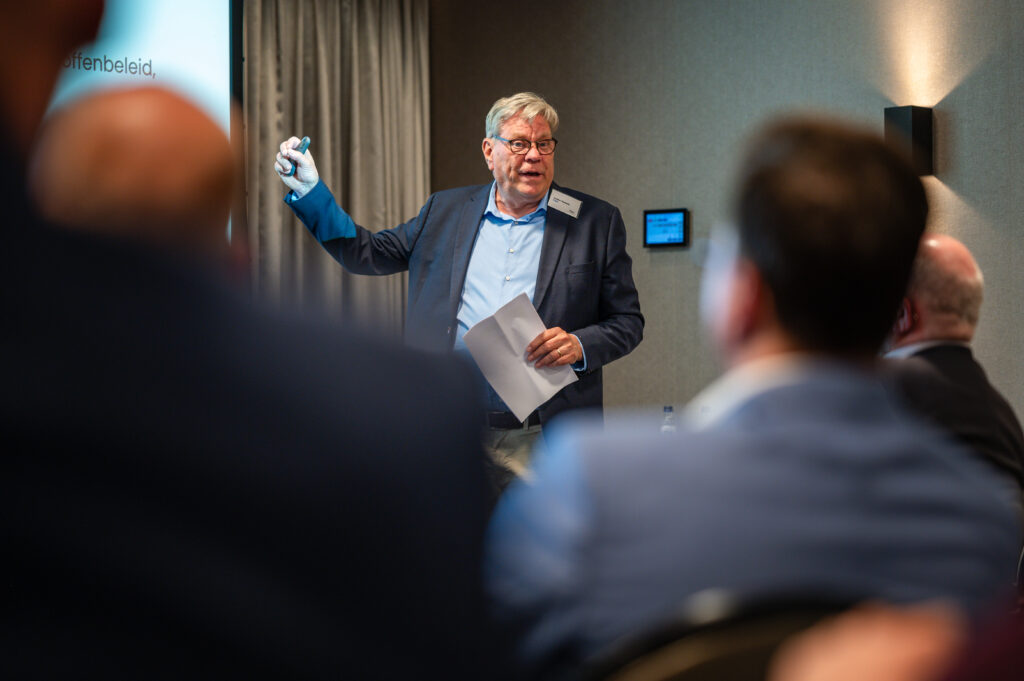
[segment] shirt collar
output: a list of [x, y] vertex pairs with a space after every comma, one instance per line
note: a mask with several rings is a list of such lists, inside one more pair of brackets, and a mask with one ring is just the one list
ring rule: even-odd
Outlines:
[[951, 345], [968, 348], [971, 346], [967, 342], [948, 340], [933, 340], [915, 343], [894, 349], [884, 354], [884, 358], [889, 359], [904, 359], [910, 357], [930, 348], [942, 345], [947, 346]]
[[541, 215], [546, 215], [546, 210], [548, 202], [548, 196], [550, 192], [546, 193], [535, 210], [529, 214], [519, 218], [515, 218], [500, 211], [496, 204], [496, 182], [492, 182], [489, 192], [488, 202], [485, 211], [485, 215], [489, 215], [498, 220], [509, 222], [517, 221], [522, 222], [527, 222]]
[[767, 357], [745, 363], [729, 371], [712, 383], [689, 402], [684, 411], [684, 416], [691, 427], [698, 430], [710, 427], [720, 422], [752, 398], [771, 389], [800, 382], [815, 362], [806, 356], [798, 354], [786, 354]]

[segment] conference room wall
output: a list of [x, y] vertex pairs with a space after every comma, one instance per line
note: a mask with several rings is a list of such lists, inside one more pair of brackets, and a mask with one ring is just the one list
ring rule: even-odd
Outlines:
[[986, 275], [987, 292], [975, 349], [994, 381], [1024, 415], [1024, 369], [1019, 297], [1024, 290], [1024, 267], [1015, 266], [1024, 224], [1024, 202], [1018, 198], [1024, 182], [1024, 67], [1024, 4], [1011, 0], [872, 0], [860, 2], [809, 0], [527, 0], [503, 4], [470, 0], [431, 0], [431, 185], [436, 189], [490, 180], [480, 152], [484, 114], [497, 97], [527, 88], [545, 95], [562, 114], [555, 181], [606, 199], [622, 209], [646, 322], [645, 341], [629, 356], [607, 367], [605, 402], [610, 406], [684, 404], [719, 372], [698, 324], [698, 287], [701, 271], [696, 252], [642, 249], [642, 211], [647, 208], [689, 207], [698, 244], [725, 214], [735, 161], [750, 130], [770, 115], [796, 110], [824, 111], [882, 128], [884, 107], [911, 104], [935, 107], [936, 176], [925, 179], [932, 202], [932, 229], [963, 239], [976, 255]]

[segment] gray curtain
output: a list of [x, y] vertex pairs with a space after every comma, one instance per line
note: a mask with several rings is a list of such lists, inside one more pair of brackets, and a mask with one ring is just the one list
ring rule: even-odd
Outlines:
[[349, 274], [320, 248], [282, 200], [286, 190], [272, 168], [278, 143], [292, 135], [312, 137], [311, 149], [322, 179], [357, 223], [374, 230], [389, 228], [415, 216], [429, 193], [429, 103], [428, 0], [248, 0], [245, 4], [245, 92], [247, 213], [255, 292], [284, 306], [311, 305], [326, 308], [332, 315], [362, 321], [387, 334], [400, 334], [406, 303], [406, 274], [370, 277]]

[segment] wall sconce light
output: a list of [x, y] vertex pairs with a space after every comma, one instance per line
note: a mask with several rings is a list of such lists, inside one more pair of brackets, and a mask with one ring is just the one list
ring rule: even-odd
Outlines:
[[933, 117], [931, 108], [912, 106], [884, 108], [884, 128], [886, 141], [906, 151], [918, 175], [933, 175]]

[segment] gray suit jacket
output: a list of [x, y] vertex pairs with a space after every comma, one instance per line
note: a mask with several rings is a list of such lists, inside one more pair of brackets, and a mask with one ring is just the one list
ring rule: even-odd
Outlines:
[[[587, 370], [578, 375], [579, 381], [562, 390], [539, 409], [542, 423], [565, 409], [602, 406], [602, 366], [630, 352], [641, 341], [644, 322], [631, 269], [631, 259], [625, 249], [626, 231], [618, 208], [595, 197], [552, 185], [583, 202], [576, 218], [554, 209], [548, 209], [533, 304], [547, 327], [558, 326], [578, 336], [586, 352]], [[331, 255], [348, 270], [360, 274], [389, 274], [409, 270], [409, 288], [405, 335], [408, 345], [431, 351], [451, 351], [456, 336], [456, 316], [476, 235], [486, 207], [490, 185], [462, 187], [433, 194], [414, 219], [391, 229], [372, 232], [357, 225], [355, 238], [325, 238], [338, 233], [337, 224], [347, 219], [322, 181], [310, 193], [289, 205]]]
[[547, 450], [536, 458], [532, 484], [513, 483], [501, 500], [491, 523], [485, 567], [489, 591], [498, 612], [520, 634], [519, 658], [535, 671], [553, 659], [583, 661], [620, 639], [661, 621], [692, 594], [715, 587], [750, 597], [809, 595], [841, 600], [873, 598], [902, 602], [946, 597], [976, 612], [1012, 580], [1018, 543], [1011, 488], [974, 457], [901, 410], [877, 381], [850, 368], [823, 366], [808, 371], [795, 382], [756, 394], [708, 429], [659, 433], [657, 419], [607, 416], [606, 427], [569, 418], [546, 434]]

